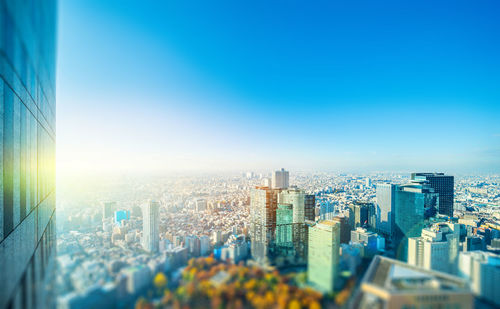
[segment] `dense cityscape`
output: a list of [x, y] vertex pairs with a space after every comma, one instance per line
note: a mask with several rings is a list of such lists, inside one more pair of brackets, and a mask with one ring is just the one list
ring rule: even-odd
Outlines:
[[0, 0], [0, 309], [156, 309], [251, 309], [318, 309], [322, 308], [377, 309], [500, 309], [500, 18], [500, 1], [429, 1], [244, 1]]
[[[78, 308], [158, 304], [177, 306], [188, 305], [196, 307], [196, 294], [183, 298], [177, 295], [187, 283], [184, 274], [192, 265], [210, 257], [213, 263], [261, 269], [264, 273], [286, 276], [289, 284], [312, 295], [318, 295], [315, 303], [327, 307], [348, 305], [363, 308], [385, 308], [391, 304], [422, 306], [442, 306], [494, 308], [500, 304], [494, 282], [500, 278], [500, 176], [457, 176], [440, 173], [374, 173], [366, 175], [293, 172], [281, 169], [270, 173], [249, 172], [238, 174], [153, 178], [141, 186], [123, 179], [115, 185], [125, 189], [114, 194], [111, 186], [100, 196], [95, 194], [76, 200], [61, 193], [58, 202], [57, 281], [58, 306], [62, 308]], [[228, 270], [218, 270], [207, 281], [220, 290], [229, 278]], [[241, 297], [241, 305], [259, 307], [259, 299]], [[164, 278], [165, 282], [162, 288], [172, 294], [157, 293], [157, 281]], [[281, 301], [284, 307], [290, 306], [294, 297]], [[233, 300], [226, 298], [220, 301], [227, 307]]]

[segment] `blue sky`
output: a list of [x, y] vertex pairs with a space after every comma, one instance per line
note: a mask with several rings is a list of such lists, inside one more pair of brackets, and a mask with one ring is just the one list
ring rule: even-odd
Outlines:
[[311, 3], [307, 1], [167, 1], [71, 0], [60, 2], [57, 99], [58, 167], [68, 170], [228, 170], [267, 169], [285, 166], [291, 169], [362, 170], [387, 170], [500, 171], [500, 26], [498, 1], [331, 1]]

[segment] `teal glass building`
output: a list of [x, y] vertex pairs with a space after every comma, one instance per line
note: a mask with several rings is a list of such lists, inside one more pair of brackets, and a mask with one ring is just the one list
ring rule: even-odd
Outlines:
[[55, 0], [33, 1], [14, 1], [0, 0], [0, 140], [2, 146], [0, 150], [0, 297], [0, 308], [49, 308], [54, 306], [50, 291], [51, 270], [55, 253], [55, 75], [56, 49], [56, 24], [57, 6]]

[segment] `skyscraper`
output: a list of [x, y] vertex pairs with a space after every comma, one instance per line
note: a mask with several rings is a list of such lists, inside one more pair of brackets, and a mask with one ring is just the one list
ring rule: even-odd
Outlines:
[[380, 183], [376, 185], [376, 218], [375, 227], [377, 231], [383, 235], [388, 236], [392, 236], [394, 232], [394, 227], [395, 223], [394, 219], [395, 209], [395, 194], [397, 185], [385, 183]]
[[[274, 264], [278, 265], [282, 262], [297, 264], [304, 264], [307, 259], [307, 230], [306, 220], [314, 219], [314, 206], [315, 200], [314, 195], [309, 195], [297, 187], [281, 188], [257, 187], [251, 190], [250, 207], [250, 224], [251, 250], [253, 259], [262, 264]], [[286, 177], [288, 180], [288, 172], [286, 172]]]
[[449, 176], [442, 173], [411, 173], [411, 180], [425, 180], [429, 181], [429, 185], [439, 194], [439, 203], [438, 212], [441, 214], [452, 217], [454, 208], [453, 209], [454, 201], [454, 176]]
[[272, 187], [276, 189], [281, 189], [288, 188], [289, 186], [289, 172], [281, 168], [281, 170], [275, 171], [272, 175]]
[[328, 221], [322, 221], [309, 228], [309, 238], [308, 243], [309, 247], [308, 252], [308, 265], [307, 276], [308, 280], [314, 287], [323, 292], [329, 292], [333, 291], [338, 274], [340, 239], [340, 225], [336, 222], [326, 220]]
[[151, 201], [143, 206], [143, 228], [142, 243], [143, 247], [146, 251], [154, 253], [158, 251], [159, 247], [159, 203], [155, 201]]
[[411, 190], [407, 190], [406, 186], [402, 185], [397, 187], [395, 194], [394, 231], [392, 239], [394, 244], [396, 246], [396, 255], [400, 260], [407, 261], [407, 246], [409, 237], [415, 237], [419, 236], [423, 227], [424, 219], [424, 206], [425, 198], [424, 194]]
[[274, 189], [267, 187], [256, 187], [250, 191], [251, 198], [250, 203], [250, 224], [251, 250], [252, 258], [259, 263], [264, 264], [272, 263], [274, 256], [274, 250], [276, 226], [276, 213], [279, 189]]
[[2, 142], [0, 152], [0, 253], [0, 308], [31, 308], [35, 306], [42, 308], [51, 307], [53, 303], [50, 291], [46, 290], [51, 286], [53, 258], [55, 254], [55, 93], [56, 3], [52, 0], [45, 1], [0, 1], [0, 138]]

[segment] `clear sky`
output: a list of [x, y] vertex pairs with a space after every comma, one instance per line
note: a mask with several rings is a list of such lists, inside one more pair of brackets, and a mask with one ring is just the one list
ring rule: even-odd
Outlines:
[[236, 170], [272, 168], [381, 171], [385, 170], [500, 171], [500, 17], [499, 1], [241, 1], [189, 1], [61, 0], [59, 10], [59, 37], [57, 89], [57, 141], [58, 169], [67, 171]]

